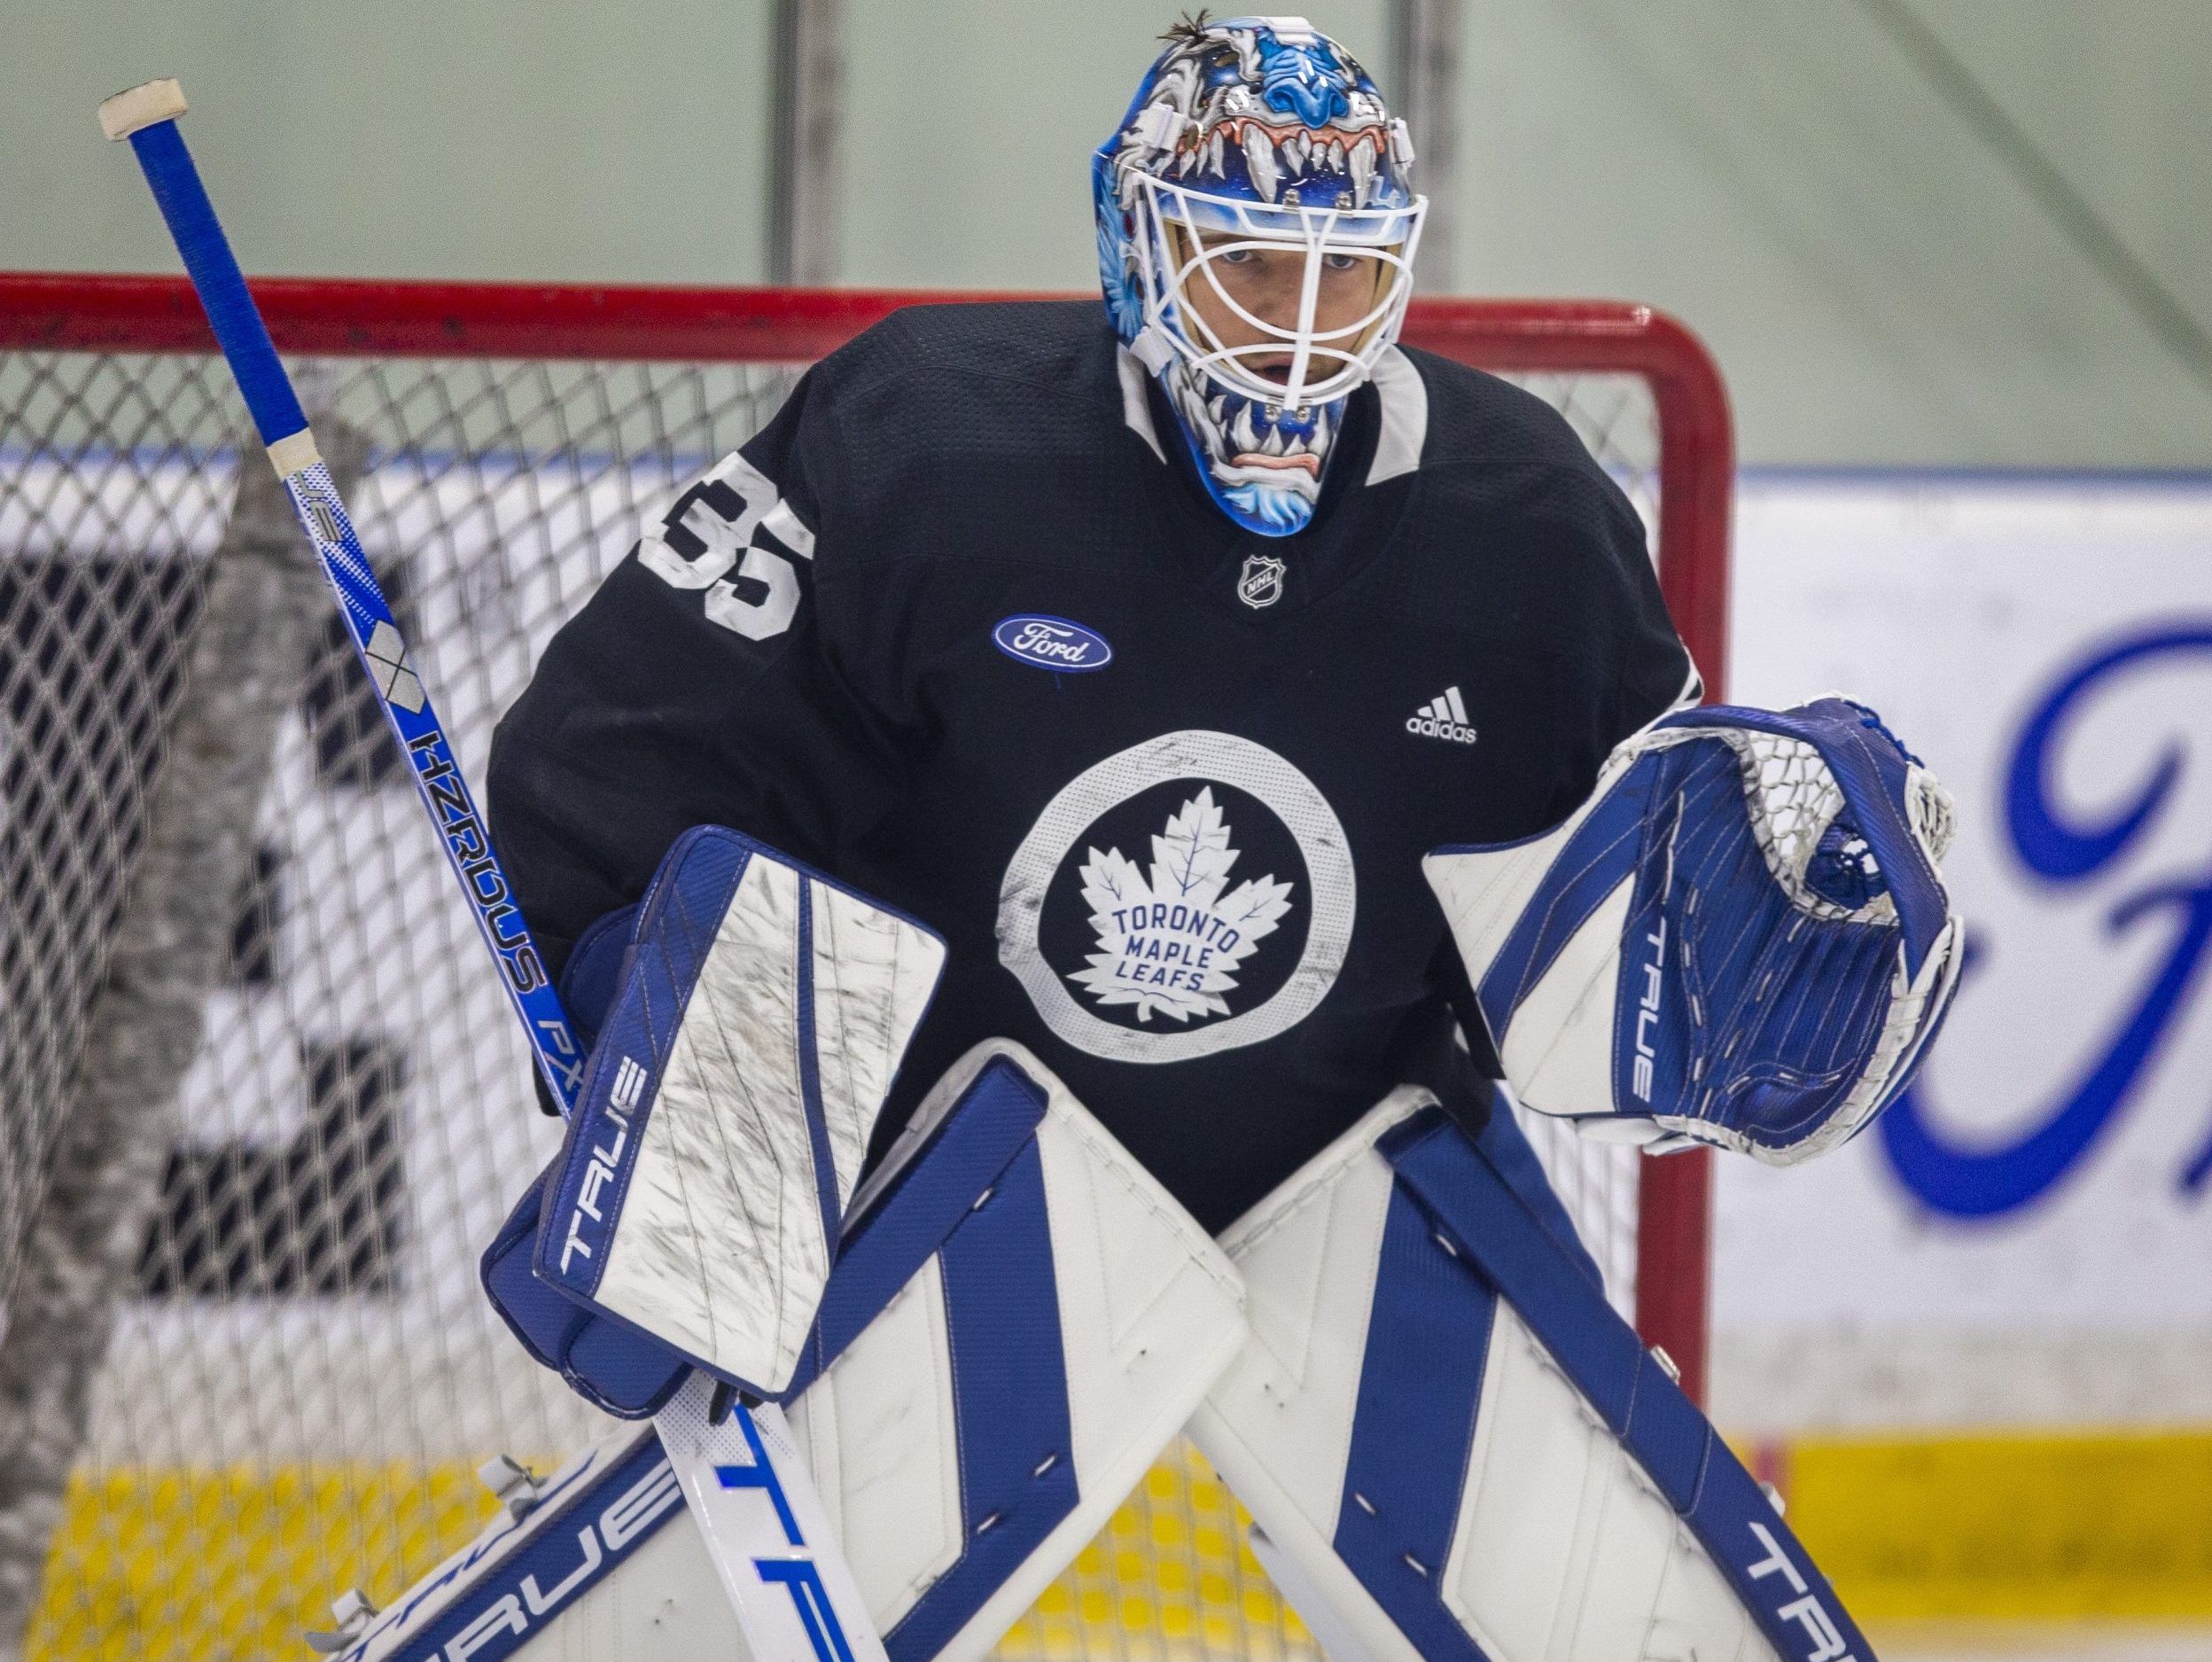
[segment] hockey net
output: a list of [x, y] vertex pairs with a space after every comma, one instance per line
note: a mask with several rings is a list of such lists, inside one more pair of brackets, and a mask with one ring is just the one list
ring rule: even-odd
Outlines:
[[[0, 277], [0, 1624], [27, 1626], [30, 1655], [193, 1658], [291, 1653], [346, 1588], [386, 1598], [476, 1531], [492, 1506], [471, 1473], [498, 1451], [544, 1463], [604, 1429], [499, 1327], [475, 1281], [477, 1252], [558, 1137], [531, 1101], [529, 1057], [381, 720], [266, 474], [231, 383], [181, 281]], [[257, 285], [278, 345], [291, 355], [361, 530], [463, 767], [480, 782], [492, 728], [549, 639], [681, 486], [761, 425], [805, 364], [910, 295], [291, 283]], [[1714, 690], [1723, 667], [1730, 437], [1717, 377], [1694, 340], [1661, 315], [1628, 305], [1417, 302], [1407, 340], [1521, 378], [1561, 408], [1647, 516], [1676, 621]], [[1310, 1655], [1313, 1647], [1244, 1550], [1234, 1502], [1191, 1451], [1179, 1447], [1002, 1647], [1007, 1656]], [[1646, 1160], [1534, 1128], [1543, 1154], [1624, 1310], [1702, 1384], [1706, 1273], [1705, 1156]]]

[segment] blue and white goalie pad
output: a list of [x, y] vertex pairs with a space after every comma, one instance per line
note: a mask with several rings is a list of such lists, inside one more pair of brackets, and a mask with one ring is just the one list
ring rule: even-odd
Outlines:
[[790, 1388], [825, 1288], [876, 1120], [943, 965], [943, 942], [926, 928], [733, 831], [705, 825], [684, 833], [666, 857], [635, 917], [616, 996], [602, 1025], [561, 1159], [544, 1195], [533, 1263], [536, 1276], [593, 1312], [648, 1336], [713, 1376], [769, 1398]]
[[1335, 1662], [1621, 1662], [1624, 1658], [1738, 1662], [1872, 1662], [1872, 1651], [1766, 1495], [1609, 1304], [1586, 1267], [1554, 1238], [1485, 1154], [1420, 1090], [1401, 1088], [1221, 1238], [1245, 1280], [1252, 1340], [1193, 1420], [1190, 1434], [1256, 1518], [1253, 1547]]
[[[1099, 1530], [1247, 1343], [1241, 1284], [1226, 1254], [1031, 1054], [1009, 1042], [973, 1050], [933, 1090], [858, 1200], [785, 1408], [789, 1433], [891, 1662], [977, 1662]], [[809, 1527], [776, 1491], [773, 1467], [734, 1443], [700, 1518], [664, 1529], [687, 1506], [656, 1430], [641, 1430], [572, 1464], [535, 1496], [544, 1514], [519, 1529], [503, 1518], [472, 1546], [350, 1634], [349, 1662], [499, 1662], [514, 1656], [562, 1662], [722, 1662], [747, 1652], [697, 1523], [720, 1540], [767, 1544], [737, 1555], [769, 1580], [788, 1572], [773, 1549]], [[834, 1633], [817, 1632], [822, 1662], [845, 1662]], [[679, 1421], [701, 1400], [695, 1378], [672, 1410]]]
[[1242, 1284], [1221, 1249], [1030, 1052], [1009, 1042], [989, 1042], [969, 1053], [929, 1095], [861, 1199], [866, 1209], [830, 1285], [821, 1323], [821, 1353], [836, 1358], [789, 1406], [790, 1424], [892, 1662], [975, 1662], [1096, 1534], [1244, 1345]]
[[1963, 935], [1939, 873], [1953, 826], [1949, 796], [1864, 706], [1831, 696], [1783, 713], [1719, 706], [1671, 714], [1618, 746], [1587, 802], [1554, 831], [1518, 844], [1440, 848], [1425, 861], [1515, 1094], [1530, 1110], [1577, 1120], [1590, 1134], [1637, 1143], [1693, 1137], [1786, 1165], [1847, 1140], [1903, 1090], [1956, 990]]

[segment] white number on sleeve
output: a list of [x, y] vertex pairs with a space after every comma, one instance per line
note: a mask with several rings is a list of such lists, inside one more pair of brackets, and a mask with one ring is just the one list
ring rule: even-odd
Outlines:
[[[753, 543], [753, 533], [763, 525], [802, 558], [811, 558], [814, 538], [780, 497], [774, 482], [734, 452], [676, 500], [662, 521], [643, 539], [638, 552], [641, 563], [675, 589], [706, 591], [702, 604], [707, 619], [749, 639], [764, 640], [787, 630], [796, 615], [800, 592], [795, 567], [782, 553]], [[767, 593], [750, 599], [739, 584]]]

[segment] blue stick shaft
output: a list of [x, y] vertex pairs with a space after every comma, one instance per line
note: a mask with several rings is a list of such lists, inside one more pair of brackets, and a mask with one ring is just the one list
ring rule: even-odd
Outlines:
[[308, 425], [175, 121], [161, 121], [132, 134], [129, 140], [265, 446], [305, 430]]
[[[285, 475], [284, 484], [339, 601], [362, 664], [414, 770], [419, 792], [445, 842], [448, 860], [471, 903], [481, 932], [499, 964], [511, 1003], [530, 1036], [539, 1065], [564, 1112], [572, 1111], [580, 1090], [583, 1056], [490, 844], [487, 831], [426, 692], [414, 673], [405, 644], [326, 467], [318, 459]], [[308, 424], [174, 120], [153, 123], [129, 138], [265, 445], [308, 433]]]
[[[388, 720], [415, 769], [417, 782], [532, 1042], [542, 1072], [565, 1113], [572, 1113], [580, 1092], [583, 1057], [491, 847], [488, 835], [328, 471], [314, 451], [308, 425], [172, 117], [130, 132], [131, 142], [266, 446], [284, 446], [278, 471], [329, 580]], [[850, 1662], [858, 1649], [864, 1662], [883, 1662], [884, 1654], [832, 1543], [739, 1565], [733, 1547], [708, 1530], [708, 1545], [753, 1655], [763, 1662]], [[796, 1562], [809, 1572], [822, 1611], [792, 1591], [805, 1621], [803, 1641], [765, 1622], [747, 1574], [767, 1586], [772, 1574]], [[660, 1428], [690, 1507], [703, 1514], [713, 1500], [714, 1474], [701, 1463], [714, 1433], [690, 1434], [664, 1420]], [[812, 1496], [811, 1478], [793, 1456], [769, 1460], [780, 1490]], [[736, 1407], [736, 1420], [757, 1459], [767, 1456], [749, 1408]], [[826, 1566], [845, 1589], [832, 1600], [816, 1572]]]

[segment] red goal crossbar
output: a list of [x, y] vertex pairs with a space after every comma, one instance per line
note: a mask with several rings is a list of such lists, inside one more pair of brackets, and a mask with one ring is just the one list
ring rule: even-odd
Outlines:
[[[800, 363], [822, 356], [901, 305], [1037, 296], [856, 290], [643, 287], [267, 278], [251, 285], [280, 350], [308, 355]], [[1704, 675], [1709, 698], [1721, 698], [1725, 674], [1733, 430], [1724, 385], [1710, 355], [1685, 326], [1650, 307], [1620, 302], [1414, 300], [1401, 334], [1406, 342], [1487, 370], [1621, 374], [1641, 378], [1650, 389], [1659, 435], [1658, 565], [1662, 589], [1680, 635]], [[189, 284], [179, 277], [0, 273], [0, 351], [212, 354], [215, 343]], [[1646, 1342], [1664, 1346], [1694, 1399], [1704, 1398], [1710, 1252], [1710, 1155], [1702, 1150], [1642, 1162], [1639, 1201], [1637, 1327]]]

